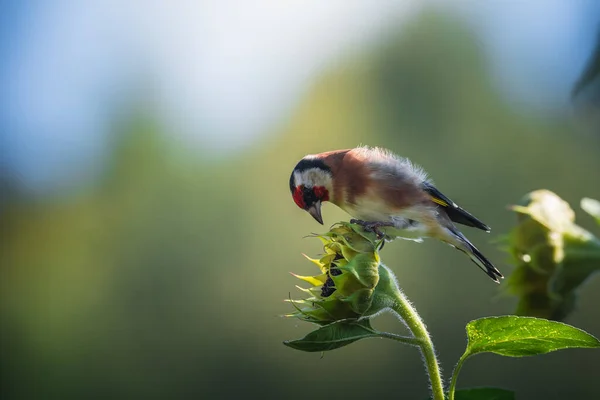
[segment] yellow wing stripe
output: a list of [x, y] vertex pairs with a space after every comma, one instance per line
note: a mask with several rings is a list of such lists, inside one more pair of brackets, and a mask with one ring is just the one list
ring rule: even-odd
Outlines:
[[444, 207], [448, 207], [450, 205], [444, 201], [435, 197], [431, 196], [432, 201]]

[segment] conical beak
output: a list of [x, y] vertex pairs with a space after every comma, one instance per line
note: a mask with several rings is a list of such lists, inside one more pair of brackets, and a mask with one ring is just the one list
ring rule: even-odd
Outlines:
[[323, 221], [321, 213], [321, 201], [316, 201], [312, 206], [307, 209], [307, 212], [318, 222], [323, 225]]

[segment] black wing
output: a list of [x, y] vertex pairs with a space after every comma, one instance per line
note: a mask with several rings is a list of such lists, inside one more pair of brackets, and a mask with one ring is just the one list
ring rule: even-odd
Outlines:
[[439, 190], [429, 183], [425, 182], [423, 185], [424, 190], [431, 196], [432, 201], [444, 208], [447, 214], [452, 221], [468, 226], [477, 228], [490, 233], [491, 228], [459, 206], [446, 196], [439, 191]]

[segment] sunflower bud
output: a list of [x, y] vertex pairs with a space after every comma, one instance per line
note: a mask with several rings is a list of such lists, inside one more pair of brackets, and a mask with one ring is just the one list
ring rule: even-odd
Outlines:
[[320, 274], [313, 276], [292, 275], [310, 284], [311, 288], [298, 288], [309, 295], [305, 300], [289, 300], [296, 308], [296, 312], [286, 315], [322, 325], [341, 320], [350, 319], [357, 319], [375, 314], [384, 308], [381, 302], [374, 302], [376, 288], [380, 280], [380, 257], [377, 249], [379, 244], [374, 234], [365, 232], [359, 226], [343, 222], [333, 227], [330, 231], [322, 235], [315, 235], [323, 241], [324, 255], [319, 259], [315, 259], [305, 256], [319, 268]]
[[559, 320], [564, 319], [575, 307], [577, 296], [576, 291], [592, 272], [600, 268], [600, 241], [593, 235], [575, 223], [575, 214], [567, 202], [549, 190], [539, 190], [530, 193], [523, 198], [520, 205], [513, 206], [512, 210], [518, 213], [518, 224], [508, 236], [509, 250], [517, 267], [507, 281], [507, 290], [520, 298], [517, 308], [516, 314]]

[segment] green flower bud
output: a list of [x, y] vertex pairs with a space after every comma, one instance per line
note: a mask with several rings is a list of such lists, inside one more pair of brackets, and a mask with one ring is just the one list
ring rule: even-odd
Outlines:
[[563, 319], [575, 308], [577, 297], [577, 289], [589, 276], [594, 271], [600, 268], [600, 241], [590, 233], [575, 223], [575, 214], [567, 202], [549, 190], [540, 190], [528, 193], [519, 204], [511, 208], [518, 213], [518, 223], [507, 238], [511, 255], [516, 268], [507, 281], [507, 290], [520, 298], [517, 308], [516, 314], [559, 320]]
[[378, 251], [379, 243], [374, 234], [365, 232], [359, 226], [343, 222], [335, 225], [329, 232], [322, 235], [314, 235], [322, 240], [325, 254], [319, 259], [315, 259], [305, 256], [319, 268], [320, 274], [313, 276], [292, 275], [312, 285], [311, 289], [298, 288], [310, 296], [301, 300], [289, 300], [296, 308], [296, 312], [286, 315], [322, 325], [345, 319], [357, 319], [374, 314], [382, 310], [383, 306], [378, 301], [376, 306], [373, 301], [375, 292], [380, 279], [380, 257]]

